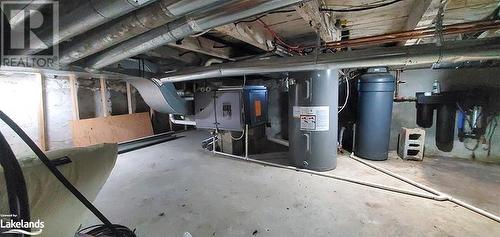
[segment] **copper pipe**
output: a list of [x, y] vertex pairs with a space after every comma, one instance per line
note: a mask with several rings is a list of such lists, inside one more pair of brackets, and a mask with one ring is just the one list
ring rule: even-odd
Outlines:
[[[403, 41], [413, 39], [423, 38], [430, 37], [434, 36], [436, 32], [434, 27], [428, 27], [430, 28], [419, 29], [410, 31], [406, 31], [366, 37], [358, 38], [342, 41], [327, 42], [324, 47], [331, 48], [339, 48], [354, 47], [374, 45], [395, 42]], [[444, 26], [443, 35], [448, 35], [483, 31], [495, 29], [500, 29], [500, 20], [493, 20], [491, 21], [479, 21], [455, 24], [451, 25]], [[314, 46], [308, 46], [311, 47], [316, 47]]]

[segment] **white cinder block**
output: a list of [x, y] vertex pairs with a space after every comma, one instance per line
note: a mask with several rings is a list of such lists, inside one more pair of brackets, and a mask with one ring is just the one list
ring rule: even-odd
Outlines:
[[405, 160], [416, 160], [420, 161], [423, 160], [425, 139], [425, 130], [418, 128], [408, 128], [402, 127], [399, 135], [398, 152], [399, 157]]

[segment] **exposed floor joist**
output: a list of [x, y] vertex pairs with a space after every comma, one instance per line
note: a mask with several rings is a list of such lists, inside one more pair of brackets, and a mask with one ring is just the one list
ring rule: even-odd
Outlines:
[[168, 45], [175, 48], [179, 48], [195, 52], [222, 59], [233, 60], [231, 57], [232, 52], [231, 48], [227, 46], [209, 39], [202, 37], [187, 37], [178, 42], [172, 43]]
[[[441, 0], [423, 0], [421, 1], [415, 1], [411, 8], [409, 16], [404, 29], [401, 30], [413, 30], [420, 27], [426, 27], [432, 25], [438, 13], [441, 2]], [[417, 44], [418, 40], [414, 39], [406, 41], [405, 45], [410, 45]]]
[[238, 23], [233, 23], [222, 26], [215, 28], [215, 30], [229, 36], [254, 46], [261, 49], [265, 51], [269, 51], [273, 50], [273, 36], [258, 22], [236, 22]]
[[[414, 30], [422, 19], [422, 18], [428, 11], [430, 9], [434, 10], [434, 8], [430, 8], [432, 2], [433, 4], [434, 2], [433, 6], [435, 7], [437, 2], [438, 4], [440, 0], [422, 0], [420, 1], [414, 1], [413, 5], [411, 7], [410, 13], [407, 20], [406, 24], [403, 30], [404, 31]], [[439, 6], [439, 4], [436, 5]]]
[[181, 62], [191, 65], [197, 64], [199, 60], [199, 58], [195, 55], [191, 53], [186, 52], [182, 50], [177, 49], [166, 46], [162, 46], [162, 47], [157, 48], [144, 54], [151, 57], [164, 58], [170, 58], [175, 60]]
[[339, 39], [334, 38], [330, 32], [326, 23], [323, 19], [319, 10], [319, 4], [316, 0], [305, 2], [300, 5], [294, 6], [294, 8], [299, 15], [313, 28], [313, 30], [319, 33], [321, 39], [326, 42], [335, 41]]

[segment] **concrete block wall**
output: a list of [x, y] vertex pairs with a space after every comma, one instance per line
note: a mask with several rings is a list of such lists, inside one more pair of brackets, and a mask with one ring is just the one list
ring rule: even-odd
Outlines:
[[[434, 80], [437, 80], [441, 82], [442, 91], [461, 90], [478, 87], [497, 89], [500, 93], [500, 68], [465, 69], [445, 69], [433, 70], [429, 69], [415, 70], [409, 70], [402, 72], [400, 79], [407, 82], [400, 85], [400, 96], [415, 96], [415, 92], [431, 91]], [[390, 149], [396, 150], [398, 137], [401, 127], [416, 128], [416, 112], [415, 103], [395, 103], [393, 110]], [[436, 114], [434, 114], [434, 127], [426, 129], [426, 141], [425, 152], [426, 156], [433, 155], [464, 158], [472, 158], [472, 151], [467, 150], [462, 142], [458, 141], [455, 131], [454, 149], [450, 152], [443, 152], [438, 150], [435, 144], [435, 122]], [[474, 152], [477, 160], [499, 162], [500, 160], [500, 128], [497, 128], [493, 140], [491, 156], [487, 157], [487, 153], [481, 146]], [[466, 144], [470, 147], [474, 146], [476, 141], [472, 141], [473, 144]], [[499, 99], [496, 103], [500, 103]]]

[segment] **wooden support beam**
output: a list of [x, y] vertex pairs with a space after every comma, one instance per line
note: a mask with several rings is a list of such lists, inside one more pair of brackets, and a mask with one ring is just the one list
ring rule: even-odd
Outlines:
[[[423, 28], [432, 26], [433, 24], [441, 3], [441, 0], [414, 0], [413, 4], [409, 9], [410, 12], [408, 18], [404, 27], [401, 31], [406, 31], [413, 30], [417, 28]], [[401, 44], [411, 45], [417, 43], [417, 40], [409, 40]]]
[[439, 2], [439, 0], [414, 0], [414, 1], [410, 9], [410, 10], [405, 26], [401, 31], [405, 31], [414, 30], [418, 25], [421, 21], [424, 15], [429, 9], [430, 6], [433, 1], [435, 2]]
[[128, 111], [129, 114], [133, 114], [134, 110], [133, 112], [132, 103], [132, 99], [131, 86], [129, 82], [126, 82], [127, 99]]
[[272, 35], [258, 22], [240, 22], [236, 24], [232, 23], [222, 26], [214, 28], [217, 31], [249, 44], [261, 49], [265, 51], [269, 51], [273, 50], [273, 45], [272, 43], [274, 39]]
[[72, 101], [73, 115], [73, 120], [75, 120], [75, 121], [80, 119], [79, 112], [78, 93], [78, 87], [76, 75], [72, 74], [70, 74], [69, 77], [69, 82], [71, 97]]
[[107, 98], [106, 93], [107, 89], [106, 84], [106, 79], [103, 77], [101, 77], [100, 80], [100, 87], [101, 99], [102, 105], [103, 117], [108, 117], [109, 115], [109, 113], [107, 103]]
[[232, 49], [226, 45], [222, 45], [219, 43], [209, 39], [204, 38], [200, 36], [201, 37], [187, 37], [183, 39], [179, 42], [167, 44], [171, 47], [175, 48], [179, 48], [195, 52], [222, 59], [233, 60], [231, 57]]
[[180, 50], [176, 48], [173, 48], [169, 46], [162, 46], [143, 54], [151, 57], [162, 58], [169, 58], [185, 64], [194, 65], [198, 64], [199, 63], [199, 59], [195, 55], [190, 53], [186, 53], [184, 50]]
[[326, 23], [323, 19], [321, 14], [319, 10], [320, 6], [317, 0], [311, 0], [313, 1], [303, 2], [302, 4], [294, 6], [295, 11], [319, 34], [321, 39], [326, 42], [334, 41], [339, 39], [336, 39], [331, 35]]
[[39, 146], [43, 151], [47, 151], [48, 149], [46, 125], [45, 98], [45, 81], [43, 75], [37, 72], [36, 76], [38, 83], [40, 87], [39, 94], [39, 124], [38, 128], [39, 132]]

